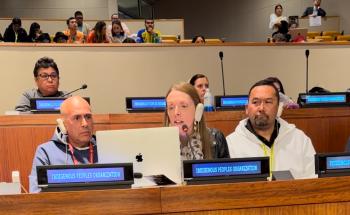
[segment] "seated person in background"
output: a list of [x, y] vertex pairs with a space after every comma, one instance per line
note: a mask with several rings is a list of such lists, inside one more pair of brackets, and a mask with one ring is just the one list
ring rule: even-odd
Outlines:
[[291, 36], [292, 35], [288, 34], [289, 30], [289, 26], [287, 21], [282, 20], [280, 23], [280, 25], [278, 27], [278, 31], [274, 32], [272, 35], [273, 41], [276, 42], [289, 42], [291, 40]]
[[303, 132], [295, 127], [295, 125], [289, 123], [280, 118], [276, 118], [279, 101], [278, 91], [272, 83], [266, 80], [262, 80], [254, 84], [249, 91], [249, 100], [246, 109], [247, 118], [240, 121], [234, 132], [227, 136], [227, 141], [231, 158], [253, 157], [270, 156], [270, 170], [275, 171], [290, 170], [294, 178], [311, 178], [315, 177], [315, 166], [314, 159], [315, 151], [311, 141]]
[[123, 41], [123, 43], [136, 43], [136, 41], [132, 38], [127, 37], [127, 39], [126, 37]]
[[110, 43], [110, 41], [108, 37], [107, 36], [106, 29], [107, 31], [106, 24], [104, 21], [98, 21], [95, 26], [93, 30], [89, 33], [89, 35], [87, 39], [87, 43]]
[[78, 30], [79, 31], [83, 33], [85, 37], [87, 37], [90, 31], [90, 26], [86, 23], [83, 22], [83, 13], [80, 11], [76, 11], [74, 14], [74, 18], [75, 18], [77, 22], [77, 26]]
[[204, 105], [204, 96], [206, 92], [206, 88], [207, 90], [209, 87], [209, 83], [208, 79], [205, 75], [201, 74], [197, 74], [193, 76], [192, 76], [189, 82], [192, 86], [194, 86], [197, 91], [199, 96], [200, 96], [200, 100]]
[[84, 35], [82, 32], [78, 31], [77, 22], [75, 18], [74, 17], [70, 17], [66, 22], [68, 29], [67, 29], [63, 32], [68, 38], [67, 43], [83, 43], [84, 41]]
[[277, 4], [275, 7], [275, 12], [272, 14], [270, 16], [269, 29], [273, 30], [277, 30], [282, 20], [286, 21], [288, 20], [287, 17], [286, 17], [282, 15], [283, 9], [281, 4]]
[[54, 42], [57, 43], [67, 43], [68, 37], [62, 32], [56, 32], [55, 37], [53, 39]]
[[60, 110], [61, 114], [61, 118], [66, 131], [65, 132], [61, 126], [56, 127], [55, 132], [51, 140], [38, 146], [33, 161], [32, 170], [29, 179], [31, 193], [40, 192], [40, 188], [38, 187], [36, 167], [46, 165], [65, 165], [88, 164], [98, 163], [96, 140], [93, 134], [93, 122], [91, 109], [87, 101], [81, 97], [77, 96], [73, 96], [65, 100], [62, 104]]
[[292, 109], [299, 108], [299, 105], [292, 100], [291, 98], [286, 95], [281, 81], [276, 77], [269, 77], [264, 80], [269, 81], [278, 89], [280, 98], [280, 102], [284, 103], [283, 104], [283, 107], [288, 109]]
[[38, 37], [42, 34], [42, 30], [41, 32], [40, 26], [37, 22], [33, 22], [30, 27], [28, 38], [28, 42], [37, 42]]
[[47, 33], [43, 33], [37, 38], [37, 42], [40, 43], [51, 43], [51, 39], [49, 34]]
[[125, 40], [126, 36], [124, 31], [123, 29], [120, 21], [114, 21], [112, 24], [111, 34], [106, 34], [111, 36], [110, 37], [109, 40], [113, 43], [121, 43]]
[[21, 27], [22, 26], [21, 19], [17, 17], [16, 17], [14, 18], [13, 18], [12, 22], [6, 29], [4, 35], [4, 41], [7, 42], [27, 42], [28, 40], [28, 36], [26, 30]]
[[19, 102], [14, 110], [23, 112], [30, 111], [30, 98], [57, 97], [61, 97], [67, 92], [58, 91], [59, 83], [59, 70], [56, 64], [53, 59], [47, 57], [43, 57], [38, 60], [35, 65], [33, 73], [34, 75], [34, 79], [38, 88], [25, 91], [21, 96]]
[[197, 35], [199, 36], [195, 36], [192, 40], [192, 43], [202, 43], [202, 44], [206, 42], [204, 36], [200, 35]]
[[109, 37], [113, 36], [111, 35], [112, 29], [113, 22], [118, 21], [120, 22], [123, 30], [124, 31], [126, 36], [131, 36], [131, 32], [130, 31], [126, 24], [119, 19], [119, 17], [118, 13], [115, 13], [111, 15], [111, 22], [112, 24], [109, 24], [107, 28], [107, 32], [108, 36]]
[[137, 34], [138, 40], [138, 42], [143, 43], [160, 43], [161, 41], [161, 34], [158, 30], [154, 29], [154, 20], [152, 19], [146, 19], [145, 22], [145, 29], [141, 29]]
[[[183, 160], [196, 160], [201, 159], [224, 158], [228, 158], [229, 156], [227, 144], [222, 133], [216, 129], [211, 130], [206, 127], [206, 125], [203, 113], [199, 113], [196, 105], [200, 104], [200, 99], [197, 92], [193, 86], [187, 83], [181, 83], [172, 86], [166, 96], [165, 126], [177, 126], [179, 129], [181, 156]], [[197, 122], [194, 115], [200, 115], [201, 119]]]
[[321, 4], [321, 0], [314, 0], [313, 3], [314, 1], [314, 6], [312, 7], [307, 7], [302, 16], [302, 17], [311, 16], [320, 16], [325, 17], [326, 15], [325, 9], [324, 11], [320, 6]]

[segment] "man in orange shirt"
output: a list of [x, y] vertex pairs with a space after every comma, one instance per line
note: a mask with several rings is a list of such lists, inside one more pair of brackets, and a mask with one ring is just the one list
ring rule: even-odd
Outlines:
[[83, 33], [77, 30], [78, 28], [76, 19], [74, 17], [70, 17], [67, 21], [67, 23], [68, 29], [67, 29], [63, 32], [68, 38], [67, 43], [83, 43], [85, 38]]

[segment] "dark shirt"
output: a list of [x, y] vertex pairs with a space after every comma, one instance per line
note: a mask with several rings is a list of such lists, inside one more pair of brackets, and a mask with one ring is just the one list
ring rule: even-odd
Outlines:
[[261, 141], [267, 146], [270, 148], [272, 147], [276, 138], [277, 138], [280, 126], [280, 124], [275, 119], [275, 124], [273, 132], [270, 138], [270, 140], [268, 140], [256, 133], [256, 132], [252, 126], [250, 120], [248, 120], [246, 126], [247, 129], [252, 133]]
[[[302, 17], [305, 17], [313, 14], [314, 7], [310, 7], [306, 8], [306, 9], [303, 14]], [[321, 8], [318, 8], [317, 11], [317, 16], [320, 16], [325, 17], [326, 15], [326, 11]]]
[[19, 29], [17, 33], [17, 37], [16, 39], [16, 34], [13, 29], [12, 24], [5, 30], [4, 37], [4, 41], [7, 42], [27, 42], [28, 40], [27, 32], [22, 28]]

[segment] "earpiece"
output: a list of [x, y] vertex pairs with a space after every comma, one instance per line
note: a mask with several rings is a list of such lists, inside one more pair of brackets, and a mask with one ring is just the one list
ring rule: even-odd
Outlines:
[[67, 133], [67, 131], [64, 125], [63, 120], [62, 118], [58, 118], [57, 120], [56, 118], [57, 125], [60, 130], [62, 134], [66, 135]]
[[202, 103], [198, 103], [196, 107], [195, 114], [195, 122], [198, 123], [200, 122], [204, 111], [204, 105]]

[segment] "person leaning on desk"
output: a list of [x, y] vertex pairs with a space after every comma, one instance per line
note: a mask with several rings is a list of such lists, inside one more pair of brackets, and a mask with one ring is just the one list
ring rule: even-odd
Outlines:
[[266, 156], [270, 157], [270, 171], [278, 171], [289, 170], [295, 179], [306, 178], [312, 178], [316, 177], [315, 172], [315, 166], [314, 159], [315, 151], [310, 138], [305, 135], [304, 132], [296, 128], [295, 125], [289, 123], [282, 119], [277, 117], [279, 101], [279, 94], [275, 85], [270, 80], [261, 80], [253, 85], [249, 92], [249, 98], [246, 110], [247, 118], [240, 121], [234, 132], [227, 136], [227, 141], [231, 158], [254, 157], [261, 157]]
[[38, 186], [36, 167], [46, 165], [63, 165], [90, 164], [98, 162], [96, 140], [93, 134], [93, 127], [94, 125], [90, 106], [86, 100], [78, 96], [74, 96], [65, 100], [62, 104], [60, 109], [61, 113], [61, 117], [58, 121], [58, 125], [51, 140], [38, 146], [33, 161], [32, 170], [29, 177], [30, 191], [32, 193], [40, 192], [41, 190]]
[[206, 125], [203, 113], [203, 104], [200, 102], [200, 98], [195, 88], [190, 83], [179, 83], [181, 84], [176, 84], [171, 87], [166, 96], [165, 126], [177, 126], [179, 129], [181, 156], [182, 160], [196, 160], [218, 158], [228, 158], [229, 154], [226, 140], [221, 132], [216, 129], [216, 134], [213, 135], [212, 131], [206, 127]]
[[43, 57], [38, 60], [35, 65], [33, 73], [35, 82], [38, 88], [25, 91], [21, 96], [18, 104], [16, 105], [15, 110], [22, 112], [27, 112], [31, 110], [30, 103], [30, 99], [34, 98], [55, 97], [62, 97], [67, 93], [58, 90], [59, 84], [59, 70], [54, 60], [48, 57]]

